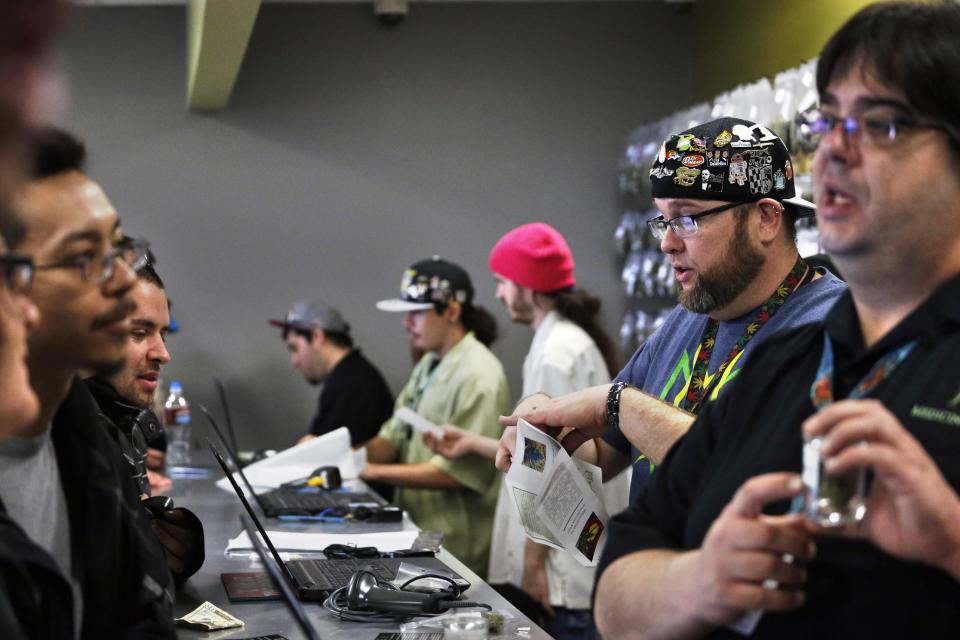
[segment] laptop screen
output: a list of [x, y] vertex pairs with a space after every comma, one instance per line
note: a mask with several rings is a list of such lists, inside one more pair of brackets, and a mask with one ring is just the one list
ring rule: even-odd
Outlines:
[[214, 382], [224, 414], [226, 426], [232, 448], [234, 462], [238, 463], [239, 459], [236, 454], [239, 452], [236, 435], [226, 394], [225, 387], [220, 379], [215, 377]]
[[208, 440], [208, 444], [218, 463], [223, 470], [231, 485], [244, 507], [269, 549], [278, 566], [284, 567], [284, 571], [291, 580], [293, 579], [288, 568], [287, 568], [248, 501], [233, 476], [229, 471], [227, 464], [214, 444]]
[[240, 519], [255, 549], [266, 569], [282, 593], [289, 609], [309, 640], [321, 640], [319, 633], [307, 617], [305, 609], [296, 597], [290, 584], [281, 569], [282, 565], [277, 564], [268, 558], [267, 551], [259, 538], [250, 518], [241, 514]]
[[[207, 409], [200, 403], [199, 407], [201, 411], [207, 419], [226, 451], [227, 455], [247, 489], [252, 496], [256, 497], [257, 495], [241, 467], [235, 451], [231, 447], [220, 428]], [[233, 478], [233, 473], [226, 472], [228, 477]], [[212, 442], [209, 446], [213, 447]]]

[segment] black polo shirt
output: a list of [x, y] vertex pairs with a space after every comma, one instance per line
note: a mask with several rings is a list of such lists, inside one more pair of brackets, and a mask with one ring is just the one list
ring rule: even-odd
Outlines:
[[393, 414], [393, 398], [382, 375], [362, 354], [359, 349], [354, 349], [337, 364], [327, 378], [319, 396], [317, 413], [311, 422], [310, 433], [319, 436], [343, 426], [349, 428], [352, 446], [360, 446], [377, 434], [381, 426]]
[[[917, 337], [921, 341], [905, 361], [868, 396], [881, 401], [922, 444], [955, 491], [960, 490], [960, 316], [960, 278], [953, 277], [873, 347], [865, 348], [850, 292], [844, 294], [822, 324], [805, 327], [762, 343], [736, 385], [714, 402], [707, 405], [686, 436], [670, 452], [634, 505], [611, 520], [608, 541], [597, 575], [615, 559], [633, 551], [656, 548], [687, 550], [699, 547], [712, 523], [745, 480], [763, 473], [802, 470], [802, 422], [815, 412], [808, 394], [819, 364], [825, 327], [835, 348], [835, 396], [842, 399], [884, 354]], [[817, 538], [818, 556], [809, 564], [805, 606], [793, 612], [764, 614], [752, 638], [956, 638], [960, 632], [960, 584], [943, 571], [925, 565], [897, 560], [866, 541], [821, 536]], [[712, 637], [742, 638], [731, 630], [718, 629]], [[786, 503], [771, 505], [767, 513], [786, 513]]]

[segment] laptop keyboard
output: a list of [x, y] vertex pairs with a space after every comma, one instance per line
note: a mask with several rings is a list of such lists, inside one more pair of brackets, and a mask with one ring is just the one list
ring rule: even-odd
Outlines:
[[341, 560], [298, 561], [297, 564], [315, 585], [330, 585], [334, 588], [338, 588], [347, 584], [352, 576], [360, 569], [368, 569], [376, 575], [380, 581], [390, 582], [396, 577], [396, 570], [378, 560], [362, 560], [345, 559]]
[[274, 490], [257, 496], [264, 511], [289, 511], [316, 513], [332, 507], [345, 506], [352, 503], [377, 502], [371, 494], [365, 493], [330, 493], [326, 492], [302, 493], [286, 490]]

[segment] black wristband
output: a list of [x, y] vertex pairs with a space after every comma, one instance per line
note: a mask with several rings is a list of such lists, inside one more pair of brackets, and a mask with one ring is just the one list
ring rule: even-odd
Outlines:
[[606, 402], [606, 421], [610, 429], [619, 431], [620, 415], [620, 401], [622, 392], [624, 388], [632, 386], [625, 382], [615, 382], [608, 391]]

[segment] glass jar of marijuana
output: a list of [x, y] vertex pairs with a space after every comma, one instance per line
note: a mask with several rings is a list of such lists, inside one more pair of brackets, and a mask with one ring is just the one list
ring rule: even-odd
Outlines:
[[805, 487], [804, 502], [806, 516], [822, 526], [837, 527], [853, 524], [862, 520], [866, 513], [866, 468], [860, 468], [840, 474], [831, 474], [826, 471], [825, 461], [821, 453], [823, 437], [804, 437], [803, 452], [803, 469], [802, 476]]

